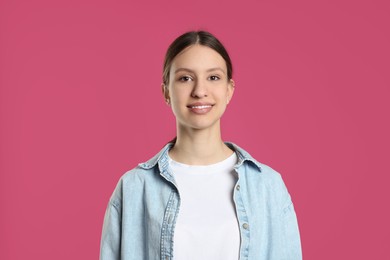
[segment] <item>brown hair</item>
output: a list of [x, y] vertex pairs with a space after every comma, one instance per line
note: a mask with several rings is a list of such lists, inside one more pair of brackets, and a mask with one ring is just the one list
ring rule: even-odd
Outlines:
[[186, 48], [192, 45], [198, 44], [209, 47], [219, 53], [226, 62], [227, 72], [228, 79], [231, 80], [233, 71], [231, 60], [225, 48], [219, 40], [214, 36], [210, 33], [205, 31], [190, 31], [183, 34], [174, 40], [169, 47], [165, 56], [163, 68], [163, 84], [168, 85], [169, 81], [170, 68], [174, 58], [181, 52]]

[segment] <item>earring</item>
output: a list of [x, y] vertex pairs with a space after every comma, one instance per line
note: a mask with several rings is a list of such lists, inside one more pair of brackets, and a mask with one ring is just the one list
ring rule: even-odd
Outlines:
[[170, 105], [170, 101], [167, 97], [166, 102], [167, 103], [165, 104]]

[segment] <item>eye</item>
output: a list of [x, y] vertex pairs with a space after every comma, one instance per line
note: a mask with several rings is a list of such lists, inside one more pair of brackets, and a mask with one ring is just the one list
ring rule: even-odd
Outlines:
[[178, 80], [184, 82], [190, 81], [193, 79], [189, 76], [181, 76], [181, 78], [180, 76]]
[[220, 77], [215, 75], [213, 75], [208, 78], [212, 81], [216, 81], [220, 79]]

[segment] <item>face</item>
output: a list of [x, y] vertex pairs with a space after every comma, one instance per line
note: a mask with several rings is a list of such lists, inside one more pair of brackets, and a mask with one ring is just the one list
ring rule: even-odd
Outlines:
[[219, 123], [228, 103], [232, 97], [234, 90], [233, 81], [228, 79], [227, 74], [226, 62], [219, 53], [208, 47], [200, 45], [192, 45], [184, 50], [175, 57], [170, 68], [170, 76], [168, 85], [163, 87], [164, 94], [170, 105], [176, 118], [177, 123], [180, 128], [201, 129], [211, 128], [219, 129]]

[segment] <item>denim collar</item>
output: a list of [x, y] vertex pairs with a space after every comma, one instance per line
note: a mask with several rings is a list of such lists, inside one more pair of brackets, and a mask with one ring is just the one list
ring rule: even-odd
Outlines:
[[[162, 150], [152, 158], [146, 162], [138, 164], [140, 165], [138, 166], [144, 169], [150, 169], [154, 167], [158, 164], [158, 167], [161, 173], [166, 172], [168, 168], [169, 163], [168, 158], [168, 151], [172, 148], [174, 144], [173, 143], [169, 143], [164, 146]], [[246, 151], [235, 144], [231, 142], [225, 142], [226, 145], [234, 151], [237, 155], [238, 161], [234, 167], [235, 168], [237, 169], [239, 167], [246, 161], [253, 163], [259, 170], [261, 173], [261, 164], [256, 160], [247, 152]]]

